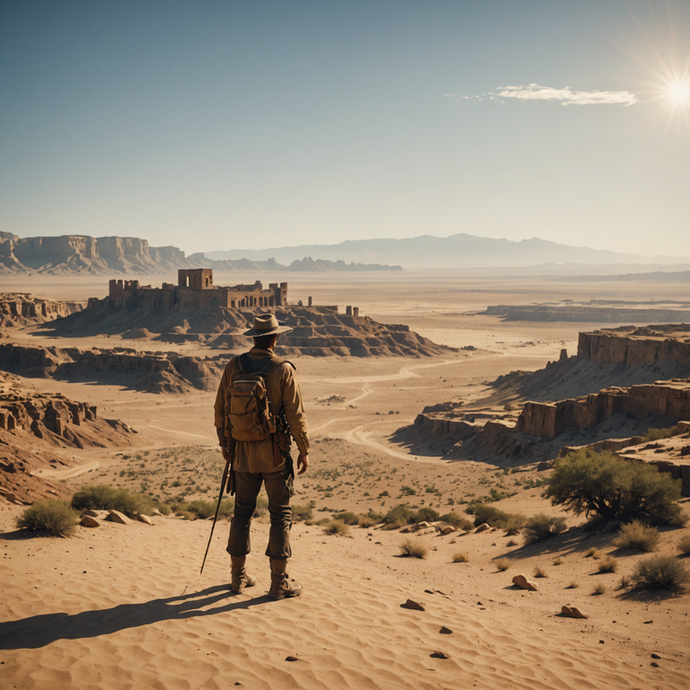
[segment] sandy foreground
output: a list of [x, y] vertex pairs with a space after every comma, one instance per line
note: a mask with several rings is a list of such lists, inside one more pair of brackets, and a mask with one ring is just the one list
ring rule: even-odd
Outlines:
[[[326, 536], [320, 527], [295, 523], [291, 572], [306, 588], [301, 598], [276, 602], [268, 600], [267, 523], [257, 519], [249, 565], [258, 585], [237, 596], [228, 591], [227, 523], [218, 523], [203, 577], [198, 574], [211, 523], [158, 516], [153, 526], [105, 524], [97, 529], [82, 528], [69, 540], [18, 533], [13, 523], [21, 507], [0, 504], [0, 688], [8, 688], [354, 688], [690, 688], [690, 596], [632, 596], [616, 589], [618, 581], [643, 555], [616, 552], [612, 535], [589, 535], [577, 529], [544, 544], [523, 547], [521, 537], [508, 538], [502, 530], [479, 534], [414, 537], [430, 548], [426, 560], [399, 557], [400, 532], [355, 528], [345, 537]], [[509, 323], [467, 313], [494, 304], [577, 298], [671, 299], [668, 285], [639, 295], [635, 286], [588, 285], [586, 289], [524, 281], [473, 282], [452, 276], [347, 277], [347, 283], [323, 277], [293, 279], [290, 299], [315, 298], [315, 303], [359, 306], [362, 313], [388, 323], [403, 323], [440, 343], [478, 348], [429, 359], [300, 358], [295, 361], [307, 406], [313, 445], [310, 472], [299, 480], [295, 503], [315, 502], [316, 518], [335, 510], [384, 512], [401, 502], [461, 513], [461, 503], [494, 487], [515, 494], [495, 506], [526, 515], [547, 511], [565, 516], [572, 528], [581, 521], [553, 508], [523, 482], [540, 477], [533, 466], [505, 476], [501, 468], [484, 463], [448, 463], [433, 457], [415, 456], [388, 439], [398, 427], [411, 423], [423, 406], [447, 400], [475, 400], [488, 393], [487, 382], [514, 369], [539, 369], [564, 349], [574, 353], [578, 332], [597, 325]], [[111, 483], [139, 491], [144, 483], [165, 498], [173, 479], [192, 473], [185, 497], [215, 499], [221, 466], [212, 428], [212, 394], [151, 395], [112, 386], [30, 379], [26, 385], [97, 404], [100, 416], [120, 419], [140, 431], [135, 448], [55, 452], [68, 467], [52, 473], [74, 490], [87, 483]], [[105, 294], [107, 280], [32, 279], [32, 286], [2, 279], [2, 291], [23, 289], [42, 297], [78, 299]], [[155, 348], [154, 344], [103, 338], [69, 339], [70, 346]], [[595, 560], [583, 556], [593, 546], [620, 559], [617, 573], [598, 574]], [[537, 565], [548, 574], [531, 593], [512, 586], [513, 574], [532, 576]], [[672, 553], [686, 529], [663, 531], [659, 553]], [[10, 337], [17, 342], [63, 344], [19, 328]], [[591, 617], [580, 621], [559, 615], [563, 604], [577, 605]], [[424, 604], [424, 612], [400, 607], [408, 598]], [[499, 573], [494, 560], [509, 557], [510, 569]], [[417, 489], [414, 498], [401, 497], [403, 485]], [[452, 563], [457, 552], [467, 553], [468, 563]], [[607, 586], [603, 595], [591, 594], [596, 583]], [[216, 278], [217, 285], [240, 280]], [[192, 346], [164, 347], [189, 352]]]

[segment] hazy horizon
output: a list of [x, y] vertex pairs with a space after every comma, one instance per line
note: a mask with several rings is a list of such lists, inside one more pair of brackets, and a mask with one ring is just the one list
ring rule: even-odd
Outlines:
[[216, 0], [192, 5], [175, 0], [34, 2], [4, 3], [0, 9], [0, 83], [4, 96], [0, 112], [0, 229], [23, 237], [72, 234], [143, 237], [154, 246], [174, 245], [189, 253], [344, 242], [349, 239], [447, 237], [459, 233], [518, 241], [536, 237], [556, 243], [641, 254], [690, 255], [690, 201], [690, 4], [680, 0], [658, 3], [641, 0], [582, 0], [579, 4], [549, 0], [419, 3], [408, 0], [339, 3], [298, 0], [288, 5], [271, 0], [247, 5]]

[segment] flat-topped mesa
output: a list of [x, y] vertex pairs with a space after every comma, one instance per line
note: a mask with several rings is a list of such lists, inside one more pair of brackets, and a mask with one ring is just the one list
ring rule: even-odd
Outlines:
[[690, 365], [690, 325], [669, 325], [665, 324], [640, 328], [628, 327], [578, 334], [578, 356], [600, 364], [611, 363], [623, 364], [629, 367], [652, 366], [663, 360], [674, 360], [679, 366]]
[[287, 305], [288, 282], [269, 284], [269, 289], [264, 289], [260, 280], [250, 285], [238, 285], [230, 287], [220, 287], [213, 284], [213, 269], [179, 269], [178, 274], [178, 284], [164, 283], [160, 289], [140, 285], [138, 280], [111, 279], [109, 283], [109, 295], [103, 300], [91, 298], [88, 304], [89, 308], [99, 306], [105, 302], [109, 309], [120, 310], [148, 309], [161, 313], [169, 313], [175, 311], [191, 311], [216, 307], [235, 309], [259, 307], [277, 307]]

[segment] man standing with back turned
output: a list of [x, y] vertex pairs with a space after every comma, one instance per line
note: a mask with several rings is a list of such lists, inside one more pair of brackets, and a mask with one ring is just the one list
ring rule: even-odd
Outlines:
[[[256, 583], [245, 569], [246, 556], [250, 551], [250, 528], [258, 494], [263, 482], [268, 498], [270, 521], [269, 542], [265, 553], [270, 558], [271, 582], [269, 597], [276, 599], [299, 596], [303, 587], [286, 575], [287, 560], [292, 556], [289, 537], [292, 521], [290, 502], [294, 472], [289, 454], [289, 432], [298, 446], [297, 474], [307, 471], [309, 443], [304, 406], [292, 363], [276, 356], [274, 351], [278, 335], [293, 329], [279, 324], [274, 314], [261, 314], [254, 317], [253, 327], [242, 334], [254, 338], [254, 347], [248, 352], [232, 359], [227, 365], [220, 382], [214, 406], [214, 421], [223, 457], [232, 462], [230, 476], [234, 479], [235, 505], [227, 548], [232, 560], [231, 590], [237, 594]], [[254, 386], [248, 399], [261, 402], [261, 391], [265, 390], [268, 401], [266, 438], [255, 440], [238, 440], [239, 435], [249, 439], [251, 434], [240, 430], [243, 420], [237, 410], [244, 394], [243, 380], [246, 388]]]

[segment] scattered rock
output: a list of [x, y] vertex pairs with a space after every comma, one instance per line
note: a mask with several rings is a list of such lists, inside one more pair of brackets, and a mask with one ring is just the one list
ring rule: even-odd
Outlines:
[[526, 589], [532, 591], [538, 591], [538, 588], [536, 584], [532, 579], [527, 577], [523, 575], [517, 575], [512, 578], [512, 583], [523, 589]]
[[132, 520], [122, 513], [116, 510], [109, 510], [107, 520], [121, 524], [126, 525], [132, 524]]
[[655, 653], [652, 653], [651, 656], [652, 659], [661, 659], [661, 656]]
[[484, 523], [480, 525], [475, 529], [475, 533], [478, 533], [486, 531], [491, 529], [490, 525], [486, 523]]
[[429, 656], [432, 658], [444, 659], [448, 659], [449, 657], [445, 652], [441, 651], [435, 651]]
[[149, 516], [141, 514], [137, 514], [136, 519], [139, 521], [148, 525], [152, 525], [154, 524], [152, 520]]
[[452, 634], [453, 632], [451, 629], [445, 626], [442, 626], [439, 632], [441, 634]]
[[589, 615], [585, 613], [578, 608], [569, 604], [562, 606], [561, 614], [567, 617], [575, 618], [580, 619], [585, 619], [589, 618]]
[[401, 604], [401, 608], [404, 608], [413, 610], [426, 611], [425, 607], [421, 603], [414, 601], [408, 598], [405, 603]]
[[294, 656], [290, 655], [288, 655], [285, 660], [288, 662], [294, 662], [298, 661], [298, 658]]
[[447, 525], [440, 530], [441, 535], [446, 535], [455, 532], [455, 530], [452, 526], [448, 525]]
[[92, 528], [100, 527], [101, 525], [97, 518], [87, 514], [84, 514], [81, 519], [79, 524], [82, 526]]
[[94, 518], [95, 518], [99, 517], [99, 513], [93, 509], [83, 510], [82, 515]]
[[653, 661], [650, 665], [653, 667], [658, 668], [659, 668], [659, 664], [658, 663]]

